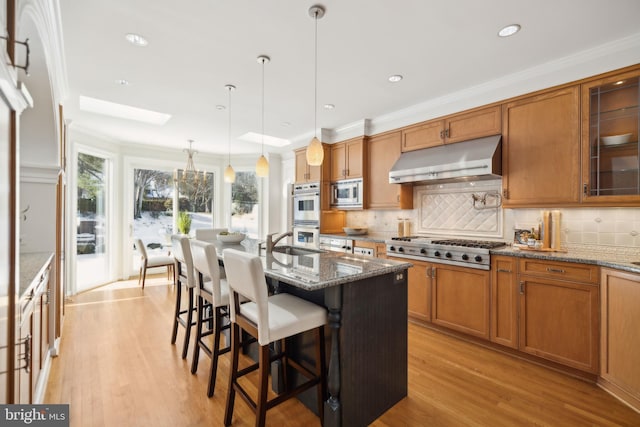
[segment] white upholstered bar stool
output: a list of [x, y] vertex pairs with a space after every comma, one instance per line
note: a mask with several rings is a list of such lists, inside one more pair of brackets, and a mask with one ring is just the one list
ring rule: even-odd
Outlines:
[[[212, 243], [196, 240], [190, 242], [194, 267], [196, 272], [197, 290], [197, 310], [196, 333], [194, 341], [194, 350], [191, 371], [194, 375], [197, 371], [200, 349], [211, 358], [207, 396], [212, 397], [214, 393], [219, 355], [226, 353], [230, 350], [230, 345], [220, 350], [220, 340], [221, 332], [225, 329], [229, 329], [229, 323], [223, 325], [224, 317], [228, 318], [229, 290], [226, 280], [221, 278], [219, 265], [215, 247]], [[203, 339], [213, 334], [213, 343], [210, 348]], [[203, 331], [205, 322], [213, 322], [213, 328]]]
[[174, 265], [174, 257], [169, 255], [163, 256], [161, 255], [149, 257], [143, 242], [138, 238], [134, 238], [135, 245], [141, 256], [139, 275], [139, 280], [138, 284], [144, 289], [147, 269], [157, 267], [167, 267], [167, 279], [170, 280], [173, 276], [173, 282], [175, 282]]
[[[232, 249], [226, 249], [223, 254], [230, 294], [230, 306], [232, 327], [231, 342], [231, 369], [225, 413], [225, 426], [231, 425], [236, 391], [248, 403], [256, 415], [256, 426], [265, 426], [267, 410], [311, 387], [317, 386], [318, 407], [321, 423], [323, 419], [323, 403], [326, 390], [324, 343], [324, 327], [327, 321], [327, 313], [325, 308], [287, 293], [277, 294], [269, 297], [267, 286], [261, 261], [258, 256]], [[315, 330], [315, 373], [292, 360], [283, 353], [271, 356], [269, 344], [309, 330]], [[295, 369], [305, 376], [307, 380], [295, 388], [284, 392], [270, 400], [267, 399], [268, 379], [271, 361], [283, 358], [285, 372], [289, 366]], [[244, 369], [238, 370], [240, 347], [240, 328], [257, 339], [259, 344], [258, 362]], [[259, 373], [257, 402], [252, 399], [238, 381], [243, 376], [257, 369]], [[241, 304], [240, 296], [244, 297], [249, 301]], [[286, 349], [286, 344], [281, 347]]]
[[[194, 299], [194, 290], [195, 286], [194, 269], [191, 251], [188, 237], [184, 235], [176, 234], [171, 236], [173, 254], [175, 261], [176, 293], [176, 302], [174, 316], [171, 344], [175, 344], [177, 336], [178, 325], [185, 327], [185, 335], [182, 353], [182, 358], [186, 359], [192, 326], [196, 324], [193, 320], [193, 314], [195, 310]], [[182, 286], [184, 285], [188, 292], [187, 303], [187, 307], [182, 309]]]
[[[198, 240], [207, 242], [212, 243], [218, 241], [218, 234], [221, 232], [227, 232], [229, 228], [214, 228], [210, 229], [195, 229], [195, 238]], [[220, 278], [226, 278], [224, 267], [221, 266], [220, 271]]]

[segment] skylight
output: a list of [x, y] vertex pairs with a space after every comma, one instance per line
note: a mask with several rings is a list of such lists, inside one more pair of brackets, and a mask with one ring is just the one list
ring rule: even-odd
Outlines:
[[117, 103], [102, 100], [81, 95], [79, 98], [80, 108], [83, 111], [136, 121], [158, 125], [163, 125], [171, 118], [170, 114], [161, 113]]

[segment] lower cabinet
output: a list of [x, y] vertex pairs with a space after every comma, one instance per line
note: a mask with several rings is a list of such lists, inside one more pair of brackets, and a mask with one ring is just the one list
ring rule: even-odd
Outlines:
[[432, 323], [475, 336], [489, 339], [489, 325], [490, 271], [439, 264], [432, 264], [431, 281], [432, 285], [431, 294], [431, 319]]
[[491, 341], [580, 370], [593, 373], [598, 373], [599, 329], [599, 267], [590, 265], [502, 256], [493, 256], [492, 261]]
[[22, 404], [32, 403], [32, 346], [33, 318], [32, 307], [23, 310], [21, 318], [18, 341], [18, 345], [16, 349], [15, 378], [15, 402]]
[[431, 307], [430, 303], [431, 283], [431, 268], [429, 263], [411, 260], [413, 267], [408, 270], [408, 315], [415, 319], [427, 322], [431, 320]]
[[640, 352], [640, 275], [609, 269], [603, 268], [601, 272], [601, 314], [602, 318], [601, 333], [601, 355], [600, 362], [602, 383], [603, 387], [633, 406], [636, 410], [640, 410], [640, 367], [637, 356]]

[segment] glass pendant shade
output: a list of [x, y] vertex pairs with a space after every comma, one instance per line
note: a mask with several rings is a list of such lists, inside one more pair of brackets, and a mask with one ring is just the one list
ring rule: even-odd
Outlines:
[[318, 138], [314, 137], [311, 141], [307, 147], [306, 151], [306, 155], [307, 163], [311, 166], [318, 166], [322, 165], [324, 158], [324, 150], [322, 144]]
[[225, 168], [224, 173], [224, 182], [229, 183], [234, 183], [235, 181], [235, 172], [231, 165], [230, 164]]
[[269, 173], [269, 164], [265, 156], [263, 154], [258, 160], [256, 164], [256, 173], [258, 177], [267, 177]]

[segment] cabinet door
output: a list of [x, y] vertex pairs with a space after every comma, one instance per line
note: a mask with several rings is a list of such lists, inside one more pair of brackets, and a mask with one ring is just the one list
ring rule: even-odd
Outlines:
[[308, 181], [308, 168], [306, 158], [306, 148], [295, 151], [295, 183], [303, 183]]
[[502, 133], [502, 129], [501, 106], [486, 108], [468, 113], [455, 115], [447, 118], [445, 123], [446, 129], [446, 134], [445, 143], [454, 143], [482, 137], [500, 134]]
[[580, 157], [579, 86], [574, 86], [507, 103], [503, 108], [503, 124], [504, 128], [503, 143], [503, 204], [508, 207], [523, 206], [547, 206], [577, 204], [580, 199]]
[[408, 269], [408, 315], [413, 318], [423, 321], [431, 321], [430, 299], [431, 280], [430, 276], [431, 270], [430, 264], [419, 261], [412, 261], [413, 267]]
[[640, 183], [639, 179], [640, 155], [638, 148], [638, 140], [640, 121], [640, 69], [629, 72], [612, 76], [587, 83], [582, 86], [582, 173], [583, 189], [582, 202], [587, 203], [617, 205], [625, 204], [640, 205]]
[[346, 160], [345, 165], [347, 178], [359, 178], [363, 177], [364, 171], [364, 146], [365, 144], [363, 139], [358, 139], [347, 143], [346, 148]]
[[525, 352], [589, 372], [598, 373], [599, 308], [598, 303], [598, 286], [527, 276], [520, 276], [520, 285], [522, 294], [520, 298], [520, 320], [519, 349]]
[[490, 337], [491, 341], [503, 345], [514, 348], [518, 348], [518, 314], [517, 263], [515, 257], [497, 256], [492, 256], [491, 261], [491, 272], [492, 276], [491, 285], [491, 308], [490, 312], [491, 320], [491, 328]]
[[401, 132], [394, 132], [392, 133], [384, 134], [371, 137], [367, 144], [368, 177], [366, 188], [368, 204], [368, 209], [413, 209], [413, 188], [411, 184], [390, 184], [388, 175], [390, 170], [401, 155]]
[[346, 163], [347, 147], [345, 143], [338, 143], [331, 145], [331, 164], [330, 169], [331, 177], [331, 181], [335, 181], [343, 179], [346, 177]]
[[602, 269], [601, 293], [601, 315], [602, 319], [601, 340], [601, 376], [616, 387], [614, 392], [637, 409], [640, 408], [640, 366], [635, 355], [640, 354], [640, 309], [640, 275], [607, 269]]
[[32, 402], [32, 315], [30, 312], [22, 321], [19, 332], [18, 343], [16, 347], [15, 382], [15, 403], [27, 404]]
[[482, 338], [489, 339], [489, 311], [490, 275], [489, 271], [443, 265], [439, 264], [433, 264], [432, 287], [432, 322], [442, 326]]
[[34, 391], [41, 369], [42, 333], [42, 304], [43, 300], [42, 295], [39, 295], [34, 302], [34, 309], [32, 317], [33, 329], [32, 335], [31, 362], [32, 369], [31, 376], [32, 382], [31, 386]]
[[432, 147], [444, 144], [444, 120], [433, 120], [414, 126], [409, 127], [402, 130], [402, 152], [411, 151], [419, 149]]

